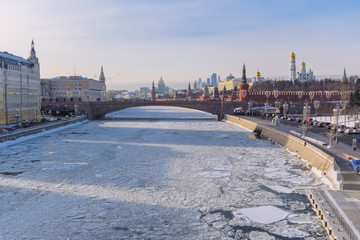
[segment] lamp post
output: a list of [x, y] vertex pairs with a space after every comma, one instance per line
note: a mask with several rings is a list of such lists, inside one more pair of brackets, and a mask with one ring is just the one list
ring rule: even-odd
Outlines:
[[250, 109], [253, 117], [253, 110], [252, 109], [253, 105], [253, 101], [251, 100], [249, 100], [248, 102], [249, 116], [250, 114]]
[[303, 108], [303, 123], [302, 127], [303, 129], [303, 133], [302, 137], [304, 138], [307, 130], [307, 119], [310, 112], [310, 108], [311, 109], [307, 102], [306, 102], [304, 107]]
[[320, 101], [314, 101], [315, 115], [317, 115], [317, 111], [320, 105]]
[[338, 133], [337, 135], [338, 131], [337, 133], [338, 127], [338, 118], [341, 111], [340, 108], [339, 104], [336, 104], [336, 106], [333, 110], [333, 114], [335, 117], [336, 121], [336, 125], [334, 129], [333, 130], [335, 131], [336, 143], [338, 143]]
[[267, 112], [268, 110], [269, 104], [267, 101], [264, 105], [265, 111], [266, 121], [267, 119]]
[[344, 125], [346, 128], [346, 109], [348, 101], [344, 100], [342, 100], [341, 99], [340, 104], [342, 108], [343, 111], [344, 109]]
[[280, 112], [281, 102], [279, 101], [275, 101], [275, 106], [278, 110], [279, 109]]
[[286, 101], [283, 105], [283, 113], [286, 120], [286, 117], [289, 106]]

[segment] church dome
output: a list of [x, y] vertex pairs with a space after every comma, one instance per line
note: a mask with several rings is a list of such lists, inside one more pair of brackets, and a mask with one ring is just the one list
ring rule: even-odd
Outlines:
[[293, 50], [290, 56], [291, 58], [295, 58], [296, 56]]
[[230, 72], [230, 75], [226, 77], [226, 80], [231, 80], [235, 78]]
[[304, 66], [306, 65], [304, 61], [299, 65]]
[[258, 72], [257, 70], [256, 77], [260, 77], [261, 75], [259, 71]]

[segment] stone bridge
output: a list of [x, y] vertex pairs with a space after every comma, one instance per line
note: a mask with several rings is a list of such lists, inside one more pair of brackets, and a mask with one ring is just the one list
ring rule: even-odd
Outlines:
[[121, 110], [132, 107], [149, 106], [167, 106], [180, 107], [194, 109], [199, 110], [213, 114], [221, 116], [223, 114], [232, 114], [234, 109], [238, 107], [246, 107], [248, 103], [244, 102], [217, 102], [195, 101], [158, 101], [154, 102], [148, 101], [123, 101], [119, 102], [43, 102], [41, 106], [45, 109], [55, 109], [60, 106], [65, 106], [73, 108], [77, 105], [77, 112], [86, 114], [88, 119], [92, 120], [104, 118], [105, 114]]

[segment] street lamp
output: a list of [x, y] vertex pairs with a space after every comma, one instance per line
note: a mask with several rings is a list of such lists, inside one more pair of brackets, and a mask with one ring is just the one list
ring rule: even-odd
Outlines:
[[275, 101], [275, 106], [280, 112], [281, 102], [280, 101]]
[[307, 102], [306, 102], [304, 107], [303, 108], [303, 123], [302, 127], [303, 129], [303, 133], [302, 137], [304, 138], [307, 130], [307, 119], [310, 112], [311, 107], [309, 106]]
[[346, 100], [342, 100], [341, 99], [340, 104], [342, 108], [343, 111], [344, 109], [344, 125], [346, 128], [346, 108], [348, 101]]
[[249, 116], [250, 114], [250, 109], [253, 117], [253, 110], [252, 109], [253, 105], [253, 101], [251, 100], [249, 100], [248, 102]]
[[317, 115], [317, 111], [320, 105], [320, 101], [316, 100], [318, 101], [314, 101], [315, 115]]
[[289, 106], [286, 101], [283, 105], [283, 113], [286, 120], [286, 117]]
[[266, 121], [267, 119], [267, 112], [269, 107], [269, 103], [267, 101], [264, 106], [265, 107], [265, 111]]
[[336, 106], [333, 110], [333, 115], [335, 116], [336, 120], [336, 125], [334, 129], [335, 133], [336, 141], [337, 144], [338, 142], [338, 133], [337, 135], [338, 131], [337, 133], [338, 125], [338, 118], [341, 111], [340, 108], [339, 104], [336, 104]]

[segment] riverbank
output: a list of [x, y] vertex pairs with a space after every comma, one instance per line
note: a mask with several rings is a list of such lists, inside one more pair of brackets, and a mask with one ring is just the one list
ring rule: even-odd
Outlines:
[[16, 130], [15, 131], [0, 135], [0, 143], [10, 141], [14, 141], [20, 138], [22, 138], [34, 135], [45, 132], [46, 131], [47, 132], [53, 129], [58, 129], [58, 128], [77, 123], [82, 122], [87, 120], [86, 116], [81, 116], [64, 121], [62, 121], [50, 122], [27, 128], [24, 128]]
[[254, 132], [264, 137], [269, 138], [285, 147], [295, 153], [309, 164], [313, 168], [312, 170], [316, 175], [322, 179], [327, 179], [326, 183], [334, 190], [329, 190], [313, 189], [308, 192], [308, 196], [315, 211], [323, 223], [323, 225], [331, 239], [359, 239], [360, 235], [360, 191], [356, 191], [360, 185], [359, 176], [353, 171], [349, 170], [348, 164], [342, 155], [349, 152], [350, 146], [346, 146], [339, 144], [337, 148], [341, 147], [341, 151], [332, 148], [328, 150], [324, 150], [324, 139], [320, 136], [313, 134], [310, 141], [306, 138], [304, 139], [299, 137], [295, 130], [288, 126], [286, 127], [282, 126], [272, 127], [270, 123], [256, 119], [242, 118], [226, 115], [225, 119], [230, 122], [237, 124]]

